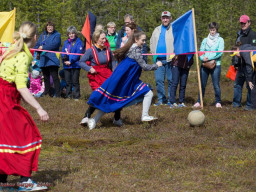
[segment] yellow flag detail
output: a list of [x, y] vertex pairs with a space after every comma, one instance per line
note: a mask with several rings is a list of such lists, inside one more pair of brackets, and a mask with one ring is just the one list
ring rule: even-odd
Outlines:
[[12, 37], [15, 27], [15, 16], [16, 8], [13, 9], [15, 10], [8, 12], [0, 12], [0, 42], [7, 42], [12, 43], [13, 41], [13, 37]]
[[175, 56], [175, 54], [171, 54], [173, 55], [170, 55], [169, 59], [173, 59]]
[[230, 55], [232, 57], [238, 54], [240, 52], [234, 52], [234, 53]]
[[60, 53], [56, 53], [56, 56], [59, 60], [60, 58]]
[[255, 62], [256, 62], [256, 54], [252, 55], [252, 61]]
[[255, 59], [255, 55], [253, 55], [253, 52], [250, 52], [250, 56], [252, 65], [253, 71], [255, 71], [255, 66], [254, 65]]

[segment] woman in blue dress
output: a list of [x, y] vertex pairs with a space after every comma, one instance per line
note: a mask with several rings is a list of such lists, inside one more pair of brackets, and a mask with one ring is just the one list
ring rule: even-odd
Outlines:
[[146, 71], [155, 70], [163, 64], [160, 61], [152, 65], [148, 65], [143, 58], [142, 53], [142, 48], [146, 41], [146, 36], [144, 32], [140, 31], [138, 32], [136, 31], [129, 39], [127, 43], [121, 48], [116, 50], [114, 54], [118, 62], [120, 62], [117, 67], [109, 78], [98, 88], [91, 94], [88, 104], [100, 110], [95, 117], [89, 119], [88, 124], [90, 130], [95, 128], [97, 122], [105, 113], [109, 113], [131, 105], [137, 102], [136, 100], [143, 96], [144, 96], [143, 101], [142, 117], [141, 118], [142, 121], [151, 121], [157, 119], [157, 117], [149, 116], [148, 112], [152, 101], [153, 93], [147, 85], [139, 79], [142, 71], [142, 69]]

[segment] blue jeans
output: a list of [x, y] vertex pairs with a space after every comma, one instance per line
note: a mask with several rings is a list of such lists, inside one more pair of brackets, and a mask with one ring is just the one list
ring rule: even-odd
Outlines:
[[251, 105], [251, 90], [248, 85], [248, 81], [247, 83], [246, 80], [246, 78], [244, 72], [242, 68], [239, 68], [237, 71], [236, 77], [234, 85], [234, 90], [233, 103], [233, 107], [241, 107], [242, 93], [243, 86], [245, 82], [246, 82], [246, 86], [248, 91], [247, 92], [247, 97], [246, 106], [250, 107]]
[[[251, 107], [254, 109], [256, 109], [256, 88], [255, 88], [251, 90], [251, 101], [250, 99], [251, 103]], [[253, 75], [252, 82], [255, 87], [256, 85], [256, 74], [254, 71]]]
[[178, 85], [180, 82], [179, 95], [179, 103], [183, 103], [185, 99], [185, 92], [187, 81], [188, 76], [189, 72], [189, 69], [184, 69], [180, 67], [175, 66], [171, 66], [172, 75], [171, 90], [171, 95], [170, 100], [171, 104], [176, 103], [176, 93]]
[[[207, 85], [207, 81], [210, 74], [211, 76], [213, 85], [215, 93], [215, 104], [217, 103], [221, 103], [221, 91], [219, 81], [220, 83], [221, 67], [222, 66], [218, 65], [212, 70], [209, 69], [204, 67], [201, 67], [200, 72], [201, 80], [202, 96], [204, 97], [206, 85]], [[198, 101], [200, 104], [200, 96], [198, 96]]]
[[156, 91], [157, 89], [158, 102], [162, 103], [166, 103], [167, 102], [167, 98], [165, 92], [165, 77], [167, 77], [168, 85], [168, 97], [170, 101], [171, 85], [172, 75], [170, 63], [165, 60], [161, 60], [157, 59], [156, 61], [160, 61], [164, 64], [156, 70], [155, 71]]

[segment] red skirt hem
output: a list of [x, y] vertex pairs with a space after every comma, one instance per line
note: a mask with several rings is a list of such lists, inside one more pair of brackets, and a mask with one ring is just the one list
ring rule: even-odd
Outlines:
[[37, 171], [38, 163], [38, 159], [41, 147], [42, 139], [38, 129], [33, 120], [27, 111], [20, 105], [20, 101], [21, 97], [14, 83], [10, 83], [0, 78], [0, 166], [0, 174], [15, 175], [19, 175], [29, 177], [31, 176], [32, 171]]

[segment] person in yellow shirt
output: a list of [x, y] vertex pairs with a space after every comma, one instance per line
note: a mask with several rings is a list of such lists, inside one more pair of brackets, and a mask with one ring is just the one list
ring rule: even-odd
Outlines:
[[[39, 116], [42, 121], [47, 121], [49, 118], [48, 114], [35, 99], [31, 94], [26, 86], [28, 77], [28, 68], [33, 58], [29, 50], [29, 49], [35, 45], [36, 39], [36, 26], [30, 22], [24, 22], [20, 27], [18, 32], [14, 32], [13, 37], [15, 43], [6, 51], [0, 64], [0, 166], [0, 183], [7, 183], [7, 175], [17, 175], [21, 176], [19, 187], [19, 191], [35, 191], [48, 189], [47, 187], [38, 185], [33, 181], [31, 179], [31, 175], [32, 171], [37, 171], [38, 159], [41, 147], [42, 139], [38, 129], [30, 115], [20, 104], [21, 97], [36, 110]], [[7, 187], [0, 186], [0, 190], [6, 190]]]

